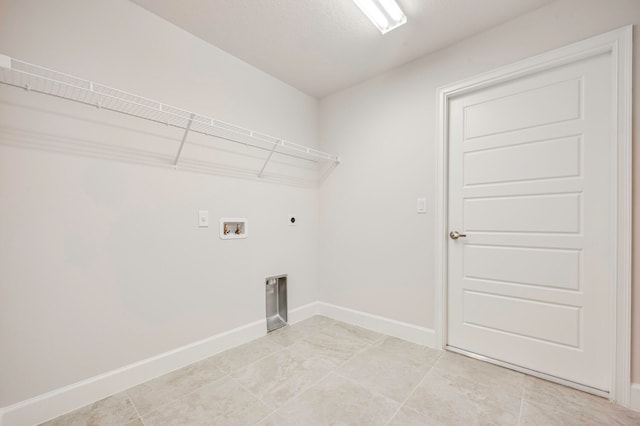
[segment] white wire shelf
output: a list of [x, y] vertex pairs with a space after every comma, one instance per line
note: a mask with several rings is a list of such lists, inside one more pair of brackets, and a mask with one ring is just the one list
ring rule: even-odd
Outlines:
[[188, 132], [193, 132], [236, 143], [268, 152], [266, 159], [257, 176], [261, 178], [273, 154], [296, 158], [319, 163], [328, 163], [324, 177], [340, 163], [340, 157], [260, 132], [208, 117], [97, 83], [19, 60], [0, 54], [0, 83], [77, 102], [182, 129], [184, 133], [175, 157], [174, 166], [178, 166], [183, 147], [187, 141]]

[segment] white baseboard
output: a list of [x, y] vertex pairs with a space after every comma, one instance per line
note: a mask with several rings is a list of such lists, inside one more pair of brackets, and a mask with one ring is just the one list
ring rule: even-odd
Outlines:
[[288, 314], [288, 324], [294, 324], [318, 314], [318, 302], [313, 302], [291, 310]]
[[[0, 426], [22, 426], [39, 424], [134, 386], [265, 335], [267, 330], [265, 320], [258, 320], [240, 327], [138, 362], [29, 399], [0, 409]], [[314, 302], [289, 311], [289, 323], [293, 324], [318, 314], [427, 346], [433, 347], [435, 340], [435, 334], [433, 330], [330, 304], [319, 302]]]
[[359, 311], [354, 310], [322, 302], [318, 302], [318, 306], [317, 313], [324, 316], [368, 329], [405, 340], [418, 344], [430, 347], [435, 347], [435, 331], [431, 329], [426, 328]]
[[[29, 426], [39, 424], [142, 383], [262, 336], [266, 335], [266, 321], [262, 319], [231, 330], [135, 363], [29, 399], [0, 409], [0, 426]], [[317, 301], [289, 311], [289, 322], [293, 324], [317, 314]]]
[[636, 411], [640, 411], [640, 383], [632, 383], [631, 385], [630, 400], [630, 404], [629, 408]]
[[[266, 320], [258, 320], [240, 327], [124, 367], [38, 396], [0, 409], [0, 426], [23, 426], [39, 424], [119, 392], [223, 351], [263, 336], [266, 332]], [[294, 324], [317, 314], [430, 347], [435, 347], [435, 334], [434, 330], [322, 302], [314, 302], [289, 311], [289, 323]], [[630, 408], [640, 412], [640, 384], [636, 383], [631, 385]]]

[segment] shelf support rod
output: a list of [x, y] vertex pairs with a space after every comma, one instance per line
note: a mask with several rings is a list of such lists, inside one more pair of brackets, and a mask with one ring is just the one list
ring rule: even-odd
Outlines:
[[281, 143], [281, 141], [276, 141], [278, 142], [274, 143], [273, 147], [269, 153], [269, 154], [258, 175], [258, 178], [261, 178], [267, 165], [269, 162], [279, 143]]
[[191, 128], [195, 114], [191, 113], [189, 121], [186, 127], [175, 159], [174, 163], [174, 167], [177, 168], [178, 164], [184, 144], [185, 144], [187, 136]]

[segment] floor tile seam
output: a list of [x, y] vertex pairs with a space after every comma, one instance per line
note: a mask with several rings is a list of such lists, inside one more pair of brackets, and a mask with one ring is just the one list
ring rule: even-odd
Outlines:
[[[464, 357], [465, 359], [470, 361], [474, 363], [479, 363], [484, 367], [490, 367], [491, 370], [488, 371], [476, 368], [472, 366], [470, 367], [475, 373], [479, 373], [493, 375], [494, 372], [501, 372], [503, 375], [505, 371], [507, 375], [516, 376], [522, 376], [522, 387], [526, 386], [526, 378], [529, 377], [526, 373], [521, 372], [504, 367], [495, 365], [484, 361], [478, 360], [461, 355], [455, 354], [458, 356]], [[466, 374], [444, 367], [440, 366], [439, 367], [437, 363], [433, 365], [438, 369], [448, 371], [452, 374], [461, 377], [467, 377]], [[440, 357], [437, 362], [444, 358]], [[446, 351], [443, 352], [447, 353]]]
[[281, 352], [290, 348], [286, 347], [283, 347], [283, 348], [277, 351], [273, 351], [249, 363], [244, 365], [241, 367], [233, 369], [229, 371], [225, 371], [221, 369], [220, 370], [227, 375], [231, 376], [232, 374], [245, 369], [252, 365], [261, 361], [273, 355]]
[[[550, 404], [544, 402], [533, 400], [525, 400], [524, 403], [528, 404], [534, 408], [538, 410], [542, 410], [546, 413], [551, 413], [551, 415], [555, 417], [556, 414], [559, 413], [566, 415], [570, 415], [574, 417], [577, 415], [582, 415], [585, 409], [590, 409], [594, 410], [597, 414], [601, 414], [605, 415], [601, 408], [585, 407], [561, 407]], [[616, 422], [615, 424], [621, 425], [623, 423]]]
[[[546, 381], [546, 380], [537, 378], [534, 376], [527, 375], [527, 377], [533, 380], [542, 380], [543, 382], [547, 382], [553, 386], [558, 386], [562, 388], [566, 388], [569, 392], [576, 392], [576, 395], [583, 393], [587, 395], [583, 396], [579, 396], [579, 398], [587, 397], [588, 399], [595, 398], [595, 400], [580, 402], [570, 401], [567, 395], [561, 395], [558, 397], [576, 408], [581, 408], [585, 406], [591, 407], [594, 404], [605, 407], [608, 404], [617, 405], [607, 399], [594, 395], [556, 383]], [[546, 407], [554, 408], [553, 406], [545, 402], [527, 397], [527, 394], [532, 392], [531, 386], [525, 386], [526, 392], [524, 396], [525, 401], [537, 406], [540, 404]]]
[[225, 378], [233, 378], [229, 374], [225, 373], [224, 375], [213, 381], [200, 385], [193, 389], [185, 393], [183, 393], [179, 396], [171, 399], [161, 404], [149, 411], [140, 416], [141, 420], [145, 417], [149, 417], [149, 415], [154, 413], [177, 401], [178, 401], [208, 386], [211, 386], [216, 383], [221, 381]]
[[[140, 418], [142, 418], [141, 411], [140, 411], [130, 393], [131, 390], [137, 387], [158, 379], [165, 376], [176, 372], [189, 367], [196, 364], [208, 359], [210, 358], [205, 358], [188, 365], [164, 374], [129, 388], [124, 391], [134, 407]], [[203, 387], [216, 382], [222, 379], [229, 374], [219, 368], [215, 365], [212, 366], [221, 373], [221, 376], [217, 378], [212, 381], [196, 386], [196, 388], [177, 397], [172, 399], [169, 402], [160, 404], [160, 408], [168, 403], [169, 403], [181, 398], [183, 396]], [[156, 410], [155, 408], [143, 414], [146, 415]]]
[[[461, 378], [466, 380], [474, 385], [478, 387], [489, 395], [494, 396], [497, 394], [489, 385], [486, 385], [482, 382], [475, 379], [471, 379], [467, 376], [460, 374], [452, 374], [454, 377]], [[494, 405], [502, 406], [507, 400], [515, 404], [516, 403], [520, 405], [522, 403], [518, 397], [512, 396], [509, 394], [505, 393], [502, 397], [498, 398], [489, 399], [490, 403]], [[466, 393], [456, 388], [452, 388], [450, 391], [454, 393], [458, 396], [464, 398], [468, 398]], [[476, 404], [483, 404], [483, 405], [488, 403], [486, 399], [481, 402], [474, 399], [471, 400]], [[444, 370], [440, 368], [435, 370], [443, 371]]]
[[277, 350], [275, 350], [271, 353], [273, 354], [281, 352], [284, 350], [286, 350], [288, 347], [277, 342], [276, 343], [281, 347]]
[[133, 407], [136, 414], [141, 423], [145, 426], [145, 424], [139, 411], [133, 400], [129, 394], [127, 389], [126, 391], [125, 389], [124, 393], [128, 399], [131, 403], [132, 407]]
[[[211, 359], [210, 363], [224, 375], [212, 381], [200, 385], [188, 392], [184, 393], [157, 406], [142, 415], [130, 395], [128, 391], [134, 387], [130, 388], [124, 391], [132, 404], [140, 420], [145, 424], [144, 418], [177, 401], [182, 399], [204, 387], [208, 386], [220, 381], [226, 377], [231, 379], [268, 408], [272, 407], [244, 386], [232, 376], [233, 373], [247, 368], [277, 353], [287, 351], [300, 355], [304, 355], [281, 344], [281, 349], [272, 352], [240, 368], [227, 372], [218, 367]], [[328, 370], [328, 372], [316, 381], [285, 402], [281, 407], [289, 403], [295, 399], [327, 377], [333, 372], [337, 372], [338, 369], [361, 353], [373, 346], [374, 344], [388, 336], [382, 334], [382, 337], [374, 342], [361, 341], [367, 344], [348, 359]], [[326, 329], [339, 323], [335, 322], [329, 326], [323, 327]], [[217, 356], [215, 355], [204, 359], [208, 359]], [[328, 358], [322, 357], [328, 360]]]
[[[389, 425], [398, 414], [401, 410], [413, 396], [416, 392], [419, 387], [425, 382], [430, 372], [434, 369], [437, 362], [442, 356], [444, 354], [440, 354], [437, 360], [431, 365], [429, 369], [424, 375], [420, 381], [418, 382], [400, 405], [394, 414], [391, 418], [385, 425]], [[412, 410], [420, 414], [424, 414], [416, 410]], [[412, 408], [407, 406], [408, 410]]]
[[[380, 337], [374, 341], [370, 341], [364, 338], [356, 336], [340, 334], [336, 335], [328, 334], [327, 336], [334, 339], [339, 339], [354, 340], [357, 342], [368, 345], [373, 345], [381, 341], [385, 338], [389, 336], [379, 333], [376, 334], [380, 334]], [[335, 321], [334, 323], [321, 329], [314, 332], [309, 335], [304, 337], [299, 340], [306, 341], [310, 338], [320, 334], [337, 325], [341, 323], [350, 326], [354, 326], [350, 324], [337, 321]], [[353, 327], [358, 327], [357, 325]]]
[[[367, 345], [360, 349], [351, 357], [344, 360], [339, 360], [320, 354], [316, 354], [315, 356], [322, 358], [328, 361], [333, 365], [335, 369], [339, 368], [363, 351], [367, 349], [371, 345]], [[308, 355], [302, 351], [296, 349], [291, 347], [287, 347], [291, 352], [303, 356]], [[308, 344], [313, 345], [313, 342], [307, 342]], [[295, 345], [290, 345], [293, 346]]]
[[[262, 404], [271, 411], [268, 415], [263, 418], [263, 419], [267, 417], [273, 413], [277, 410], [273, 408], [268, 404], [260, 397], [236, 379], [230, 376], [231, 379], [244, 390], [247, 392], [259, 402]], [[259, 421], [262, 420], [261, 418]]]
[[[270, 409], [273, 410], [271, 414], [275, 413], [277, 411], [282, 407], [302, 394], [325, 378], [330, 374], [335, 371], [335, 367], [331, 367], [333, 368], [328, 368], [328, 371], [317, 380], [309, 385], [304, 387], [297, 393], [288, 399], [277, 408], [272, 408], [271, 404], [270, 404], [263, 400], [263, 399], [241, 383], [238, 379], [230, 375], [230, 378], [233, 380], [253, 396]], [[302, 355], [293, 351], [288, 351], [294, 355]], [[327, 358], [321, 357], [325, 360]], [[328, 362], [329, 365], [333, 363]]]
[[[424, 364], [414, 363], [413, 357], [407, 357], [384, 348], [378, 348], [381, 350], [377, 353], [383, 355], [388, 356], [393, 359], [403, 363], [410, 364], [410, 368], [419, 368]], [[379, 347], [379, 342], [373, 343], [361, 349], [337, 368], [341, 368], [345, 366], [345, 364], [353, 360], [360, 355], [366, 351]], [[440, 353], [437, 358], [433, 362], [429, 362], [429, 367], [428, 371], [433, 367], [441, 355]], [[390, 335], [385, 337], [391, 337]]]
[[291, 325], [292, 327], [297, 325], [300, 324], [298, 328], [300, 329], [300, 332], [305, 333], [309, 333], [311, 334], [318, 333], [327, 329], [337, 324], [337, 321], [333, 320], [332, 319], [332, 323], [327, 325], [322, 326], [314, 325], [303, 325], [299, 323], [298, 323]]
[[139, 419], [142, 419], [142, 417], [139, 410], [130, 394], [129, 394], [128, 390], [133, 388], [129, 388], [124, 391], [123, 392], [129, 400], [131, 403]]
[[351, 357], [345, 360], [336, 367], [336, 370], [343, 367], [344, 365], [352, 360], [367, 350], [372, 348], [375, 345], [372, 343], [368, 343], [360, 349], [355, 352]]
[[560, 397], [565, 403], [563, 407], [556, 405], [544, 401], [533, 399], [525, 398], [524, 402], [530, 405], [539, 409], [544, 409], [553, 412], [570, 412], [574, 413], [583, 411], [585, 409], [594, 409], [599, 412], [602, 412], [602, 407], [594, 407], [590, 405], [586, 404], [577, 404]]
[[288, 345], [283, 345], [282, 343], [276, 342], [277, 343], [281, 345], [285, 348], [288, 348], [293, 345], [297, 343], [310, 337], [320, 333], [323, 330], [327, 328], [328, 327], [324, 327], [320, 329], [316, 329], [315, 327], [308, 327], [312, 330], [301, 330], [302, 334], [302, 337], [294, 339], [292, 343]]
[[[337, 366], [334, 370], [337, 374], [354, 382], [354, 380], [339, 371], [341, 369], [348, 363], [353, 360], [361, 354], [377, 345], [375, 343], [371, 343], [355, 353], [353, 356]], [[424, 374], [426, 375], [431, 369], [435, 365], [435, 361]], [[386, 338], [391, 336], [386, 335], [382, 334], [383, 338], [379, 340], [381, 341]], [[361, 386], [363, 384], [357, 383]], [[389, 397], [384, 396], [387, 398]]]
[[328, 327], [325, 328], [328, 329], [335, 326], [339, 323], [341, 323], [349, 326], [356, 327], [375, 333], [380, 335], [381, 336], [375, 339], [376, 340], [371, 341], [368, 339], [362, 337], [354, 336], [343, 336], [346, 337], [350, 337], [363, 343], [366, 343], [372, 345], [377, 343], [383, 340], [388, 337], [392, 337], [385, 334], [376, 332], [372, 330], [362, 327], [347, 323], [343, 322], [338, 322], [337, 320], [337, 322]]
[[265, 420], [276, 413], [277, 410], [273, 410], [268, 414], [257, 421], [252, 424], [255, 425], [256, 425]]
[[274, 341], [277, 344], [281, 346], [285, 349], [289, 347], [303, 339], [304, 338], [300, 338], [294, 339], [288, 344], [284, 344], [275, 340], [275, 338], [268, 337], [268, 335], [267, 334], [267, 338]]
[[[491, 390], [491, 386], [482, 381], [481, 381], [466, 374], [450, 370], [446, 368], [440, 367], [439, 368], [435, 363], [432, 367], [439, 371], [445, 372], [453, 376], [467, 380], [473, 383], [483, 389], [487, 390]], [[525, 384], [524, 382], [526, 375], [522, 373], [517, 373], [524, 375], [523, 379], [522, 388], [525, 389]]]
[[[437, 356], [431, 363], [433, 366], [438, 361], [443, 351], [410, 342], [406, 342], [418, 347], [420, 349], [413, 348], [409, 348], [385, 347], [381, 345], [386, 339], [381, 340], [383, 341], [378, 341], [375, 345], [380, 347], [380, 351], [385, 353], [409, 360], [417, 358], [421, 358], [421, 360], [430, 359], [430, 357], [425, 355], [428, 353], [423, 349], [428, 349], [428, 352], [437, 352]], [[392, 336], [388, 336], [392, 339], [399, 339]], [[411, 355], [407, 355], [408, 352]], [[419, 351], [422, 353], [417, 353]]]
[[[318, 329], [319, 330], [325, 329], [334, 325], [338, 323], [339, 321], [331, 319], [327, 317], [323, 317], [331, 321], [331, 323], [323, 326], [311, 326]], [[309, 317], [312, 318], [314, 317]]]
[[337, 375], [337, 366], [327, 371], [327, 373], [322, 376], [306, 387], [294, 396], [289, 399], [274, 411], [286, 419], [286, 416], [282, 416], [282, 414], [280, 414], [280, 410], [292, 403], [299, 398], [304, 394], [315, 387], [320, 383], [328, 378], [331, 374], [336, 373]]
[[360, 387], [365, 389], [370, 392], [376, 396], [382, 397], [396, 404], [402, 404], [402, 401], [398, 401], [375, 390], [371, 389], [365, 384], [360, 382], [356, 379], [349, 376], [339, 371], [335, 371], [335, 374], [352, 383]]
[[[293, 348], [289, 347], [285, 348], [289, 351], [292, 356], [298, 356], [302, 357], [307, 358], [307, 354], [301, 352]], [[333, 364], [333, 361], [332, 361], [328, 358], [322, 355], [314, 355], [316, 356], [324, 359], [330, 361], [331, 364]]]
[[410, 407], [403, 403], [394, 414], [393, 417], [384, 425], [386, 426], [390, 425], [396, 418], [400, 413], [400, 412], [404, 410], [412, 412], [416, 414], [421, 417], [425, 415], [425, 414], [415, 409]]
[[[412, 357], [407, 357], [397, 354], [387, 352], [381, 349], [381, 351], [373, 353], [370, 359], [386, 361], [382, 367], [383, 370], [387, 370], [393, 368], [401, 368], [405, 371], [409, 370], [414, 372], [425, 368], [427, 372], [434, 366], [434, 362], [426, 360], [426, 362], [418, 362]], [[374, 349], [375, 347], [369, 348], [370, 349]]]
[[365, 341], [356, 337], [350, 336], [341, 335], [339, 334], [337, 335], [330, 333], [325, 332], [329, 329], [324, 330], [305, 337], [302, 341], [308, 341], [314, 337], [323, 336], [334, 341], [354, 341], [357, 343], [369, 343]]
[[324, 327], [320, 329], [316, 329], [315, 327], [311, 327], [310, 326], [311, 330], [302, 330], [302, 336], [299, 338], [294, 340], [292, 344], [288, 345], [287, 348], [292, 346], [299, 342], [306, 340], [311, 337], [313, 337], [321, 333], [329, 327]]
[[[521, 400], [518, 418], [518, 421], [517, 426], [520, 426], [522, 422], [522, 414], [523, 416], [525, 397], [526, 387], [523, 383], [523, 387], [521, 395]], [[524, 379], [526, 382], [526, 375]]]

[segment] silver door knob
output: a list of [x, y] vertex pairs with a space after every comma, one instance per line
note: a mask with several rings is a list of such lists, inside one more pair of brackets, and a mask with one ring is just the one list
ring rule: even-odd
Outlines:
[[462, 237], [463, 238], [467, 236], [468, 235], [460, 233], [457, 231], [451, 231], [449, 234], [450, 238], [454, 240], [458, 240], [457, 239]]

